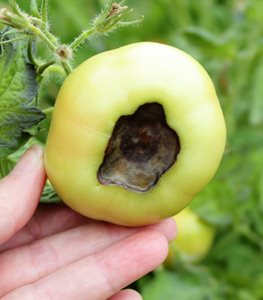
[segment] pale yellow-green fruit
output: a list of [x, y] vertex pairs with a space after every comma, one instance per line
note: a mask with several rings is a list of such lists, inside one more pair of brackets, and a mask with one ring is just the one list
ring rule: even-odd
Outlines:
[[212, 246], [216, 231], [215, 227], [209, 224], [204, 221], [195, 213], [189, 208], [186, 208], [180, 212], [180, 213], [173, 217], [176, 222], [178, 231], [176, 239], [170, 243], [169, 248], [169, 253], [164, 265], [171, 268], [177, 265], [179, 259], [185, 262], [190, 263], [196, 263], [202, 260], [207, 254]]
[[[94, 56], [83, 63], [71, 73], [65, 81], [58, 95], [45, 151], [45, 165], [48, 176], [54, 188], [64, 202], [79, 213], [92, 218], [130, 226], [146, 225], [176, 214], [191, 202], [194, 196], [203, 189], [215, 174], [221, 160], [225, 146], [226, 130], [223, 116], [212, 81], [202, 66], [187, 54], [173, 47], [156, 43], [144, 42], [130, 45]], [[140, 105], [156, 102], [162, 105], [168, 125], [178, 134], [181, 148], [176, 161], [161, 177], [155, 186], [146, 192], [135, 192], [116, 185], [102, 185], [97, 178], [97, 172], [102, 162], [107, 145], [115, 124], [120, 116], [133, 114]]]

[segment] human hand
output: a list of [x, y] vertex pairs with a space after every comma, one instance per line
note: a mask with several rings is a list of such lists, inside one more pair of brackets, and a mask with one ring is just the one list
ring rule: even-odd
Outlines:
[[42, 148], [33, 145], [25, 154], [10, 174], [0, 181], [0, 298], [7, 300], [15, 299], [38, 300], [54, 299], [59, 300], [76, 299], [103, 300], [107, 299], [116, 300], [132, 300], [141, 299], [140, 295], [132, 290], [121, 290], [156, 267], [165, 259], [168, 251], [168, 240], [174, 239], [175, 231], [175, 224], [170, 218], [154, 225], [137, 228], [129, 228], [92, 220], [79, 215], [63, 205], [38, 204], [46, 179], [42, 157]]

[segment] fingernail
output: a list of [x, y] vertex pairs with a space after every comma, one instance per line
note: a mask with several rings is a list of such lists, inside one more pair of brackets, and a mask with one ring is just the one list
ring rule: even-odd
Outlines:
[[34, 170], [35, 168], [39, 163], [43, 155], [43, 150], [41, 146], [37, 144], [34, 144], [25, 152], [16, 165], [12, 171], [11, 174], [16, 175], [22, 175], [30, 172]]

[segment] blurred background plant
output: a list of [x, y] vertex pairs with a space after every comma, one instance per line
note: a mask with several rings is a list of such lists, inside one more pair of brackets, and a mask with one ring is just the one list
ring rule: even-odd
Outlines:
[[[75, 66], [94, 54], [130, 43], [142, 41], [155, 41], [172, 45], [185, 51], [194, 57], [206, 68], [213, 80], [226, 118], [228, 133], [228, 139], [224, 159], [216, 176], [210, 184], [194, 201], [191, 208], [201, 219], [216, 228], [216, 235], [212, 246], [205, 258], [194, 264], [178, 260], [178, 264], [171, 269], [163, 266], [132, 285], [142, 293], [145, 300], [171, 300], [175, 299], [186, 300], [258, 300], [263, 299], [263, 54], [263, 0], [258, 0], [131, 0], [126, 3], [135, 10], [135, 16], [144, 15], [145, 19], [142, 24], [117, 31], [109, 37], [95, 37], [82, 46], [74, 60]], [[105, 4], [106, 0], [51, 0], [50, 5], [50, 18], [54, 32], [65, 43], [70, 41], [86, 28], [90, 21]], [[63, 79], [47, 80], [42, 93], [48, 107], [53, 104], [59, 87]], [[43, 130], [37, 137], [44, 143], [47, 131]], [[29, 1], [17, 0], [21, 7], [27, 8]], [[7, 0], [0, 0], [0, 7], [7, 7]], [[48, 117], [43, 123], [43, 129], [49, 121]], [[50, 79], [54, 76], [50, 73]]]

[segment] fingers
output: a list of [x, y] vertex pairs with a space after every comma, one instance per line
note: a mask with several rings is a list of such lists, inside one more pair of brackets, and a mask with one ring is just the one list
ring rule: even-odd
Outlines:
[[137, 291], [130, 289], [124, 289], [126, 290], [122, 290], [111, 297], [107, 299], [109, 300], [143, 300], [141, 296]]
[[36, 282], [17, 289], [2, 299], [16, 299], [17, 296], [23, 299], [36, 299], [40, 300], [45, 299], [49, 299], [51, 295], [55, 299], [88, 299], [93, 300], [106, 299], [114, 295], [120, 290], [131, 283], [152, 270], [160, 264], [161, 264], [167, 255], [168, 249], [168, 242], [165, 236], [159, 232], [150, 230], [151, 231], [144, 231], [133, 234], [124, 239], [101, 251], [66, 266]]
[[[0, 253], [7, 250], [17, 247], [21, 246], [26, 245], [34, 241], [69, 229], [75, 227], [86, 224], [95, 223], [99, 223], [101, 222], [84, 217], [73, 211], [73, 210], [62, 204], [40, 204], [37, 209], [34, 215], [28, 223], [14, 236], [9, 240], [5, 243], [0, 245]], [[170, 241], [175, 237], [176, 232], [175, 223], [173, 219], [167, 219], [155, 225], [152, 227], [162, 231], [162, 228]], [[145, 228], [151, 228], [151, 226], [145, 226]]]
[[[134, 232], [144, 230], [147, 228], [135, 228], [131, 229], [92, 221], [90, 225], [95, 226], [101, 224], [105, 227], [101, 232], [101, 240], [98, 236], [98, 230], [90, 230], [88, 235], [83, 234], [82, 230], [88, 230], [87, 226], [70, 230], [65, 233], [60, 233], [50, 236], [55, 232], [60, 232], [61, 230], [71, 228], [71, 225], [58, 226], [58, 219], [50, 226], [45, 230], [43, 224], [44, 218], [44, 214], [38, 213], [36, 219], [31, 219], [30, 225], [21, 230], [16, 239], [9, 241], [9, 247], [13, 245], [21, 245], [32, 241], [33, 239], [48, 236], [44, 239], [30, 245], [7, 251], [1, 255], [0, 261], [1, 277], [5, 280], [0, 280], [0, 282], [5, 282], [8, 291], [14, 289], [23, 291], [28, 292], [32, 295], [36, 292], [45, 295], [45, 289], [40, 288], [47, 283], [47, 288], [49, 287], [48, 280], [50, 276], [56, 276], [53, 278], [59, 278], [64, 269], [72, 267], [72, 272], [76, 273], [74, 265], [81, 261], [88, 264], [90, 262], [93, 267], [96, 265], [94, 261], [97, 251], [108, 253], [107, 250], [117, 244], [138, 234]], [[45, 183], [46, 178], [43, 166], [42, 157], [42, 150], [36, 146], [27, 151], [10, 175], [3, 179], [0, 183], [0, 241], [2, 242], [7, 240], [16, 232], [22, 228], [31, 217], [37, 205]], [[174, 236], [174, 223], [168, 220], [148, 227], [164, 233], [154, 232], [166, 241]], [[27, 283], [30, 284], [23, 288], [17, 289], [17, 286], [21, 286]], [[119, 251], [126, 246], [125, 245], [121, 243]], [[74, 295], [74, 286], [69, 287]], [[90, 242], [91, 231], [96, 234], [92, 237]], [[109, 297], [113, 294], [117, 294], [118, 290], [113, 293], [106, 296]], [[82, 237], [89, 236], [89, 241]], [[8, 275], [8, 269], [13, 271]], [[58, 294], [64, 292], [58, 289]], [[111, 255], [116, 255], [113, 250]], [[120, 289], [128, 285], [124, 284]], [[167, 239], [163, 238], [165, 233]], [[51, 289], [56, 287], [50, 285]], [[146, 264], [146, 269], [150, 267]], [[92, 277], [92, 272], [88, 272]], [[27, 237], [23, 234], [28, 233]], [[75, 244], [74, 239], [78, 240]], [[56, 212], [53, 216], [57, 216]], [[24, 268], [20, 266], [24, 264]]]
[[72, 228], [78, 226], [94, 222], [96, 221], [84, 217], [75, 212], [71, 209], [62, 204], [40, 204], [37, 209], [34, 215], [26, 225], [9, 240], [5, 243], [0, 246], [0, 253], [10, 249], [28, 244], [34, 241]]
[[35, 145], [26, 152], [9, 175], [0, 181], [0, 244], [6, 241], [16, 232], [23, 227], [33, 214], [36, 208], [44, 186], [46, 178], [44, 170], [42, 157], [43, 153], [42, 149], [38, 146]]
[[[1, 271], [0, 278], [0, 297], [17, 287], [33, 282], [55, 271], [64, 266], [108, 247], [114, 243], [136, 232], [147, 229], [158, 231], [164, 235], [169, 240], [174, 237], [175, 230], [174, 221], [170, 218], [157, 224], [141, 228], [131, 228], [123, 227], [101, 222], [96, 222], [60, 233], [35, 242], [27, 246], [22, 247], [4, 252], [0, 257], [0, 267]], [[6, 280], [1, 280], [2, 277]]]

